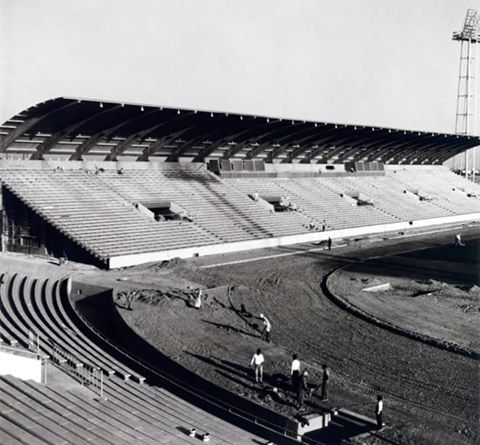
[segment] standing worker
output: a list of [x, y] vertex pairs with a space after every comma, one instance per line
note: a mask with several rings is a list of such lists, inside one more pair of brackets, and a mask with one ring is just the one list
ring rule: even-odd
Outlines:
[[256, 352], [253, 356], [250, 365], [254, 367], [255, 378], [255, 382], [258, 383], [262, 383], [263, 381], [263, 364], [265, 360], [260, 348], [258, 348]]
[[202, 305], [202, 291], [199, 287], [199, 289], [197, 289], [197, 293], [195, 297], [193, 297], [193, 307], [196, 309], [200, 309]]
[[291, 373], [292, 389], [293, 391], [297, 391], [299, 383], [300, 375], [300, 362], [298, 358], [297, 354], [293, 354], [292, 358], [291, 369]]
[[455, 237], [455, 245], [458, 246], [463, 247], [466, 245], [462, 242], [461, 238], [461, 234], [456, 234]]
[[332, 241], [330, 237], [328, 237], [327, 243], [328, 249], [330, 252], [332, 245]]
[[265, 337], [267, 342], [270, 342], [271, 340], [270, 334], [271, 330], [271, 324], [270, 322], [264, 314], [260, 314], [260, 318], [261, 320], [262, 318], [264, 327], [261, 333], [261, 338], [265, 332]]
[[323, 363], [322, 367], [323, 371], [322, 382], [322, 389], [321, 400], [325, 401], [328, 400], [327, 390], [329, 377], [330, 377], [330, 373], [327, 365]]
[[378, 395], [375, 409], [375, 413], [377, 422], [377, 429], [380, 430], [383, 428], [383, 397], [380, 395]]
[[304, 370], [301, 375], [299, 379], [299, 382], [297, 390], [297, 394], [296, 407], [297, 409], [301, 409], [303, 405], [305, 397], [305, 394], [308, 393], [308, 389], [307, 378], [308, 374], [307, 370]]

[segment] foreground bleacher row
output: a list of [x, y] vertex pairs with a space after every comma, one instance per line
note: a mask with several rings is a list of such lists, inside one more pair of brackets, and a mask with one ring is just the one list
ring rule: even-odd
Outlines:
[[[394, 170], [390, 168], [384, 176], [346, 176], [227, 178], [221, 179], [205, 169], [204, 165], [167, 163], [160, 168], [135, 168], [84, 170], [0, 169], [0, 177], [5, 188], [36, 214], [83, 249], [104, 263], [114, 257], [148, 253], [304, 234], [323, 227], [327, 230], [346, 229], [475, 213], [480, 211], [479, 186], [465, 184], [464, 180], [441, 167], [424, 168], [404, 167]], [[141, 212], [134, 204], [154, 201], [173, 202], [189, 214], [189, 220], [156, 221]], [[285, 197], [295, 205], [296, 211], [272, 212], [264, 205], [250, 198], [256, 193], [261, 197], [268, 196]], [[370, 205], [357, 205], [352, 196], [360, 196]]]
[[142, 378], [90, 341], [75, 325], [65, 308], [65, 302], [68, 280], [33, 279], [25, 276], [3, 274], [0, 290], [0, 334], [3, 341], [29, 348], [32, 338], [40, 338], [38, 344], [39, 352], [50, 357], [54, 364], [82, 383], [82, 372], [96, 370], [104, 374], [103, 385], [104, 398], [99, 398], [93, 392], [56, 386], [43, 385], [6, 376], [0, 378], [0, 444], [83, 444], [87, 443], [104, 444], [154, 444], [199, 443], [199, 437], [189, 437], [187, 433], [193, 427], [200, 433], [209, 432], [212, 443], [233, 444], [253, 443], [254, 436], [190, 404], [162, 388], [149, 386]]

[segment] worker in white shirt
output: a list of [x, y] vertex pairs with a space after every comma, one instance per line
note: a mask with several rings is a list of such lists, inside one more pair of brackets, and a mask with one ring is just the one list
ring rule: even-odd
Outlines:
[[377, 429], [380, 430], [383, 428], [383, 397], [380, 395], [378, 395], [375, 409], [375, 413], [377, 422]]
[[292, 358], [291, 369], [291, 373], [292, 387], [293, 391], [297, 391], [299, 383], [300, 375], [300, 362], [298, 358], [297, 354], [293, 354]]
[[268, 342], [272, 341], [271, 340], [271, 335], [270, 337], [271, 329], [271, 324], [270, 322], [264, 314], [260, 314], [259, 318], [262, 319], [264, 327], [261, 333], [261, 338], [265, 332], [266, 340]]
[[255, 379], [256, 383], [263, 382], [263, 364], [265, 360], [260, 348], [258, 348], [256, 352], [252, 357], [250, 365], [254, 367], [255, 377]]
[[194, 295], [191, 295], [190, 297], [189, 304], [196, 309], [200, 309], [202, 305], [202, 291], [201, 289], [197, 289], [195, 297]]
[[455, 245], [458, 246], [463, 247], [466, 245], [462, 242], [461, 235], [462, 234], [456, 234], [455, 237]]

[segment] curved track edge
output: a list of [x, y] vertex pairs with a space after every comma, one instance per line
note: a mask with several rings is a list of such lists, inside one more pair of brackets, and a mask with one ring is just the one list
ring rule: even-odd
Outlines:
[[323, 293], [335, 304], [341, 308], [367, 322], [394, 333], [437, 348], [465, 356], [471, 358], [480, 359], [480, 353], [452, 342], [448, 342], [398, 326], [373, 315], [353, 304], [344, 297], [333, 292], [329, 286], [329, 280], [339, 271], [347, 268], [350, 264], [337, 267], [326, 274], [322, 279], [321, 286]]

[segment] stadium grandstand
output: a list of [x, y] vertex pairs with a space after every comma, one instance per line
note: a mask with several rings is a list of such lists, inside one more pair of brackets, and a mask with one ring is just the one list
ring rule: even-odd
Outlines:
[[107, 268], [117, 268], [150, 262], [295, 244], [478, 220], [480, 216], [480, 188], [449, 172], [442, 164], [450, 158], [480, 144], [479, 137], [264, 117], [69, 98], [57, 98], [36, 105], [18, 114], [0, 126], [0, 178], [2, 182], [2, 250], [62, 257]]
[[[23, 378], [14, 367], [0, 377], [0, 442], [7, 444], [140, 444], [208, 442], [230, 444], [340, 443], [344, 439], [374, 430], [378, 426], [368, 417], [338, 406], [320, 407], [307, 419], [275, 411], [270, 405], [239, 395], [176, 361], [185, 350], [177, 350], [173, 357], [135, 333], [121, 316], [112, 282], [105, 270], [173, 260], [262, 249], [415, 231], [438, 226], [457, 226], [480, 220], [480, 187], [449, 171], [442, 163], [480, 143], [479, 137], [296, 120], [58, 97], [31, 107], [0, 125], [0, 172], [2, 203], [2, 252], [10, 252], [43, 260], [39, 273], [3, 269], [0, 281], [0, 354], [11, 354], [7, 364], [29, 359]], [[228, 317], [226, 307], [238, 317], [229, 284], [208, 289], [211, 304], [218, 304], [224, 317]], [[74, 270], [60, 268], [50, 257], [93, 266], [94, 274], [77, 283], [70, 275]], [[258, 310], [275, 312], [266, 295], [258, 305]], [[224, 331], [245, 335], [249, 343], [257, 336], [256, 326], [251, 334], [228, 328]], [[191, 290], [177, 291], [173, 299], [188, 300]], [[95, 275], [102, 285], [86, 284]], [[224, 304], [216, 299], [227, 288]], [[126, 288], [137, 293], [138, 281]], [[205, 321], [225, 329], [224, 323]]]

